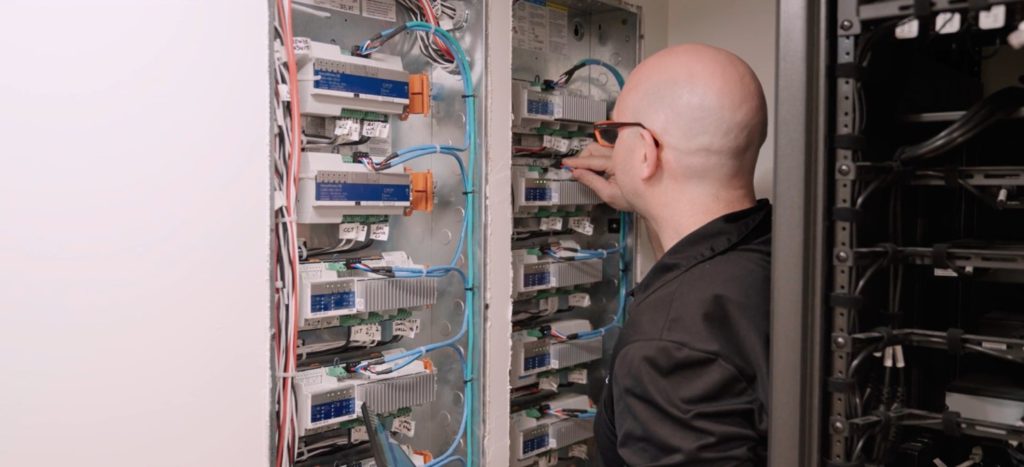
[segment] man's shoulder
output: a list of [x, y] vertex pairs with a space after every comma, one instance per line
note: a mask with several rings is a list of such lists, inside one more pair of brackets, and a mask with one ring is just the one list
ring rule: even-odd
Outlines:
[[696, 351], [724, 358], [732, 365], [746, 367], [744, 373], [753, 372], [764, 363], [759, 360], [767, 353], [770, 318], [770, 254], [767, 247], [756, 244], [745, 244], [708, 260], [676, 276], [657, 289], [638, 299], [633, 306], [617, 347], [622, 348], [634, 342], [656, 340], [679, 344]]

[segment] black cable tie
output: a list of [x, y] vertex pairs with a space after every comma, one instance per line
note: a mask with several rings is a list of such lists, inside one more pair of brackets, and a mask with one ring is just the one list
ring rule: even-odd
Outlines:
[[842, 63], [835, 65], [835, 74], [837, 78], [847, 78], [859, 81], [862, 79], [862, 74], [865, 69], [858, 64], [853, 62], [848, 63]]
[[879, 424], [883, 429], [891, 424], [893, 417], [891, 413], [885, 410], [879, 409], [871, 414], [879, 418]]
[[891, 328], [885, 327], [877, 327], [871, 331], [881, 335], [881, 340], [880, 344], [884, 346], [888, 346], [886, 345], [895, 342], [894, 334]]
[[461, 98], [465, 99], [470, 98], [474, 98], [477, 96], [474, 94], [465, 94], [461, 95]]
[[828, 379], [827, 384], [828, 392], [846, 394], [852, 392], [856, 387], [856, 383], [853, 379], [835, 376]]
[[860, 222], [863, 217], [863, 211], [853, 207], [847, 207], [837, 206], [832, 208], [832, 217], [834, 221], [842, 222], [855, 223]]
[[[920, 18], [924, 18], [930, 16], [932, 12], [932, 7], [931, 0], [914, 0], [913, 16]], [[926, 31], [930, 28], [922, 28]]]
[[876, 246], [886, 249], [886, 256], [884, 260], [884, 264], [890, 264], [898, 258], [899, 254], [899, 247], [892, 243], [883, 243]]
[[464, 291], [474, 291], [474, 287], [467, 287], [469, 288], [464, 288]]
[[470, 190], [468, 191], [463, 191], [462, 194], [465, 195], [474, 194], [475, 192], [475, 190]]
[[956, 328], [950, 328], [946, 334], [946, 339], [947, 349], [951, 354], [959, 356], [963, 353], [963, 340], [964, 330]]
[[864, 303], [864, 298], [860, 296], [847, 293], [836, 292], [831, 294], [829, 298], [829, 303], [831, 307], [841, 308], [845, 308], [853, 310], [860, 309]]
[[960, 178], [958, 173], [955, 168], [948, 168], [942, 169], [942, 171], [946, 185], [951, 188], [955, 188], [960, 186]]
[[959, 273], [949, 260], [949, 244], [937, 244], [932, 247], [932, 265], [940, 269], [951, 269], [955, 272]]
[[848, 134], [839, 134], [834, 137], [834, 147], [838, 149], [856, 150], [859, 151], [866, 148], [866, 139], [863, 135], [847, 133]]
[[942, 414], [942, 421], [943, 431], [947, 436], [956, 437], [960, 436], [961, 432], [960, 420], [961, 416], [959, 412], [951, 411], [947, 411]]

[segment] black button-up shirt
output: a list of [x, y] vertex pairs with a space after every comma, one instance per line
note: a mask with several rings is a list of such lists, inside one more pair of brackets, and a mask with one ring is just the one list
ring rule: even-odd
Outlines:
[[595, 423], [595, 436], [605, 466], [742, 466], [766, 464], [770, 283], [771, 205], [762, 199], [754, 207], [724, 215], [689, 234], [665, 253], [635, 290], [627, 321], [614, 348], [610, 373]]

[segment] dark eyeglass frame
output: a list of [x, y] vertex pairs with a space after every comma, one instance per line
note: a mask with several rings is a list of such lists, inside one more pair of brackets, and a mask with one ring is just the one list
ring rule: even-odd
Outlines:
[[598, 144], [605, 147], [612, 148], [617, 140], [619, 131], [624, 128], [633, 127], [640, 127], [649, 132], [654, 140], [656, 147], [660, 147], [660, 143], [654, 133], [640, 122], [620, 122], [608, 120], [595, 123], [594, 128], [595, 139]]

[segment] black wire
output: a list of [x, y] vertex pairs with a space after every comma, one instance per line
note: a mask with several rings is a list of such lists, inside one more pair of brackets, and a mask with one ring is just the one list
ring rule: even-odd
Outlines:
[[968, 140], [996, 122], [1013, 114], [1024, 105], [1024, 87], [1010, 86], [995, 92], [973, 106], [958, 120], [937, 135], [925, 141], [912, 145], [904, 146], [898, 149], [894, 157], [897, 161], [909, 162], [931, 158], [944, 153]]
[[356, 252], [365, 250], [371, 247], [376, 241], [371, 239], [359, 246], [354, 248], [340, 251], [333, 251], [337, 247], [337, 243], [333, 248], [325, 250], [319, 249], [314, 252], [307, 252], [306, 258], [319, 258], [327, 256], [335, 257], [336, 255]]

